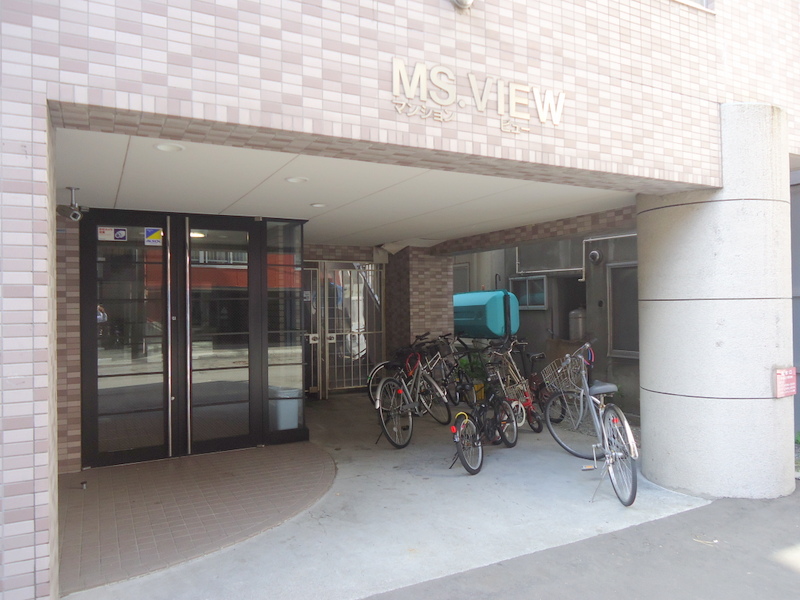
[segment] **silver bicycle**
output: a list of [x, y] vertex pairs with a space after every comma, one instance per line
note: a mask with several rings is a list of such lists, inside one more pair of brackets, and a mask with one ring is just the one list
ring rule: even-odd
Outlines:
[[556, 442], [568, 452], [578, 457], [593, 460], [593, 464], [583, 470], [597, 469], [599, 459], [604, 459], [603, 478], [608, 471], [614, 491], [624, 506], [630, 506], [635, 500], [637, 489], [637, 471], [638, 449], [628, 422], [622, 410], [614, 404], [605, 402], [605, 397], [618, 391], [617, 385], [597, 381], [590, 387], [587, 375], [587, 365], [591, 364], [591, 343], [586, 343], [573, 353], [548, 365], [542, 372], [546, 384], [552, 394], [545, 407], [545, 423]]
[[451, 412], [446, 394], [425, 369], [422, 351], [412, 351], [396, 368], [396, 376], [384, 377], [379, 384], [375, 402], [382, 433], [395, 448], [404, 448], [410, 443], [414, 417], [429, 414], [443, 426], [451, 421]]

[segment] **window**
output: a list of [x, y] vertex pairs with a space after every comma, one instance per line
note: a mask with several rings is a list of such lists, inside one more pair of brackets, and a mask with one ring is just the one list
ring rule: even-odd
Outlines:
[[684, 4], [694, 5], [698, 5], [710, 11], [713, 11], [715, 2], [712, 0], [676, 0]]
[[623, 264], [608, 265], [608, 289], [610, 317], [610, 346], [611, 356], [627, 358], [638, 358], [639, 351], [638, 302], [638, 268], [636, 264], [627, 263]]
[[453, 268], [453, 293], [462, 293], [470, 291], [470, 267], [469, 263], [456, 263]]
[[520, 309], [531, 310], [544, 310], [548, 308], [547, 299], [547, 288], [545, 276], [534, 276], [530, 277], [518, 277], [510, 278], [510, 291], [518, 298]]

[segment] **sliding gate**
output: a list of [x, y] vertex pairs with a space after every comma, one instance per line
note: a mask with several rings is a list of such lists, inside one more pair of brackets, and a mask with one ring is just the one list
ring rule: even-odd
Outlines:
[[384, 351], [383, 293], [384, 285], [383, 266], [370, 263], [308, 262], [304, 271], [304, 302], [308, 332], [306, 338], [306, 393], [324, 400], [331, 391], [352, 389], [365, 386], [367, 376], [374, 365], [383, 359]]

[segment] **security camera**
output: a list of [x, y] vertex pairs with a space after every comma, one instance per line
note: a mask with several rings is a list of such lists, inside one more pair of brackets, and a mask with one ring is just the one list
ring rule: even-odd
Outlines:
[[602, 261], [603, 257], [602, 253], [597, 250], [591, 250], [588, 255], [589, 261], [593, 264], [597, 265]]
[[60, 205], [56, 207], [56, 212], [61, 216], [66, 217], [76, 222], [82, 220], [83, 214], [77, 207], [73, 207], [65, 205]]
[[79, 207], [75, 198], [75, 191], [81, 189], [76, 187], [68, 187], [71, 193], [71, 201], [69, 206], [64, 205], [60, 205], [56, 207], [57, 214], [68, 218], [76, 222], [81, 220], [83, 215]]

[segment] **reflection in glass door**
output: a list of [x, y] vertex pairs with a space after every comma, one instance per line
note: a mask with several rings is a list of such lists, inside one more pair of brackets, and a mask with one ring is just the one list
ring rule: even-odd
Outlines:
[[144, 449], [154, 456], [164, 455], [166, 440], [165, 429], [166, 425], [164, 343], [165, 256], [163, 245], [145, 245], [146, 228], [134, 226], [98, 228], [96, 268], [97, 303], [96, 326], [97, 352], [97, 437], [99, 453], [110, 453]]
[[249, 319], [250, 305], [248, 272], [249, 238], [247, 231], [190, 228], [190, 261], [188, 293], [191, 305], [189, 334], [190, 356], [190, 439], [192, 444], [216, 439], [250, 436], [250, 324]]

